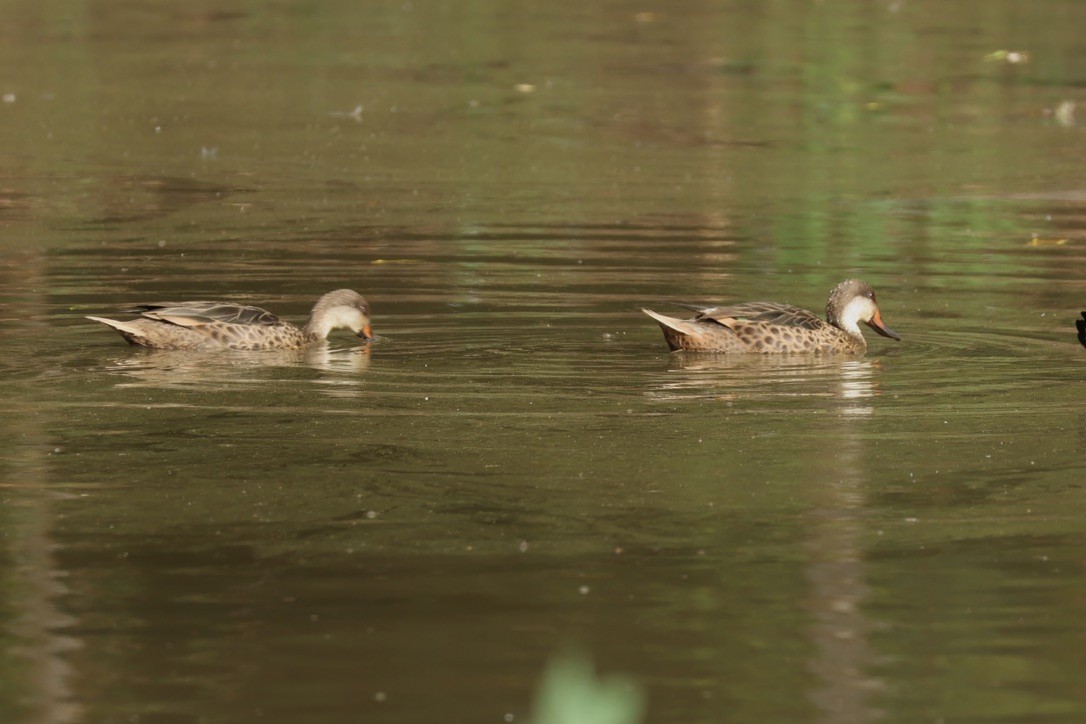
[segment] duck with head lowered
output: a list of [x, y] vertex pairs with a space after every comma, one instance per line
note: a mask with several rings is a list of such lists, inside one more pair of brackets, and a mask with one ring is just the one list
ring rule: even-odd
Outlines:
[[831, 291], [827, 305], [825, 322], [810, 311], [791, 305], [772, 302], [751, 302], [715, 307], [686, 306], [697, 313], [690, 319], [680, 319], [666, 316], [647, 309], [641, 310], [659, 323], [670, 349], [703, 352], [773, 354], [787, 353], [862, 354], [866, 351], [867, 343], [858, 326], [859, 321], [865, 323], [881, 335], [900, 341], [900, 336], [884, 324], [871, 285], [861, 280], [849, 279], [840, 283]]
[[247, 350], [280, 350], [303, 349], [323, 342], [334, 328], [345, 328], [368, 341], [372, 339], [369, 305], [363, 297], [353, 290], [341, 289], [324, 294], [316, 303], [306, 324], [300, 328], [282, 320], [262, 308], [221, 301], [165, 302], [139, 305], [127, 311], [139, 315], [136, 319], [124, 321], [92, 316], [86, 317], [114, 328], [131, 344], [157, 349], [216, 350], [224, 349]]

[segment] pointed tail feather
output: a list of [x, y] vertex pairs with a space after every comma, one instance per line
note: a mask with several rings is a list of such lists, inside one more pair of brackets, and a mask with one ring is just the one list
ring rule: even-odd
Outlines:
[[663, 327], [684, 334], [691, 334], [694, 330], [693, 325], [688, 321], [666, 316], [643, 307], [641, 311], [656, 321]]
[[118, 331], [129, 343], [138, 344], [135, 337], [142, 337], [141, 332], [135, 327], [132, 324], [115, 320], [87, 315], [86, 318], [106, 325]]
[[685, 347], [682, 342], [683, 338], [696, 333], [696, 327], [689, 321], [666, 316], [655, 312], [646, 308], [642, 308], [642, 312], [654, 320], [660, 325], [669, 348], [674, 351]]

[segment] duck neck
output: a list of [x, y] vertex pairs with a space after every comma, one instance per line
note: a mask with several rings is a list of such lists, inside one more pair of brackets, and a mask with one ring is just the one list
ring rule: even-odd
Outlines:
[[850, 336], [866, 344], [864, 336], [855, 321], [847, 321], [839, 320], [836, 326]]
[[326, 340], [332, 328], [332, 322], [324, 315], [313, 314], [306, 323], [302, 330], [305, 335], [315, 340], [319, 341]]
[[866, 341], [857, 323], [859, 318], [858, 310], [854, 308], [856, 301], [849, 303], [840, 314], [835, 314], [831, 306], [827, 306], [826, 314], [828, 323], [842, 331], [862, 345], [866, 348]]

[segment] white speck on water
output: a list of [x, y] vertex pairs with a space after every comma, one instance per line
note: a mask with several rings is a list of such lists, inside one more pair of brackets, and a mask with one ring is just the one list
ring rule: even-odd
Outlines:
[[917, 523], [918, 519], [914, 517], [907, 517], [903, 520], [908, 523]]
[[590, 592], [590, 588], [586, 585], [581, 585], [578, 590], [581, 595], [586, 595]]
[[376, 518], [379, 516], [378, 515], [377, 511], [370, 510], [365, 514], [366, 518], [371, 520]]
[[528, 542], [524, 540], [519, 542], [518, 548], [519, 552], [524, 553], [528, 550], [529, 546]]
[[388, 699], [386, 693], [382, 691], [379, 691], [374, 694], [374, 700], [378, 702], [384, 702]]
[[505, 722], [510, 722], [514, 721], [515, 717], [512, 713], [506, 713], [503, 718]]
[[5, 93], [0, 98], [4, 103], [11, 104], [16, 101], [16, 95], [13, 93]]

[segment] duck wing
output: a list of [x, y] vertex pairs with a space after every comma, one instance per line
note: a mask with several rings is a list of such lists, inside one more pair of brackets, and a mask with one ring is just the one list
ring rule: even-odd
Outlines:
[[266, 310], [258, 307], [218, 301], [196, 301], [182, 303], [164, 302], [139, 305], [127, 311], [138, 314], [146, 318], [186, 327], [197, 327], [218, 322], [245, 325], [272, 326], [280, 323], [279, 318]]
[[770, 302], [750, 302], [718, 307], [696, 307], [692, 305], [682, 305], [697, 311], [694, 321], [712, 321], [729, 326], [736, 321], [753, 322], [816, 330], [821, 328], [826, 323], [812, 312], [792, 305]]

